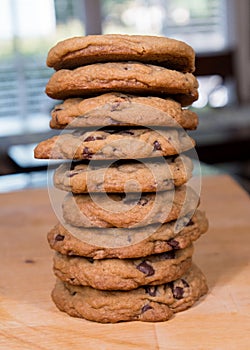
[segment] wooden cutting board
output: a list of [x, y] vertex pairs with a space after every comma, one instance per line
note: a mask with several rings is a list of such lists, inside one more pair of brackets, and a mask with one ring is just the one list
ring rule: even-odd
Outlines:
[[250, 317], [250, 203], [248, 195], [228, 176], [217, 176], [203, 178], [201, 201], [203, 209], [205, 209], [210, 222], [209, 232], [196, 243], [194, 260], [200, 266], [207, 277], [210, 290], [208, 295], [200, 302], [190, 309], [178, 314], [169, 321], [155, 324], [151, 323], [130, 322], [115, 324], [100, 324], [70, 317], [58, 311], [50, 299], [50, 295], [54, 282], [52, 271], [52, 254], [46, 240], [46, 233], [56, 222], [56, 218], [50, 205], [47, 190], [30, 190], [0, 195], [0, 349], [44, 350], [51, 349], [176, 349], [234, 349], [249, 349]]

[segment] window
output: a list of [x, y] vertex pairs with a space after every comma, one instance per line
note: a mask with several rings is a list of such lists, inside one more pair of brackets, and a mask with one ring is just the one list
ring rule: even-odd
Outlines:
[[83, 23], [79, 18], [75, 16], [78, 11], [79, 14], [79, 2], [71, 0], [35, 0], [1, 0], [0, 24], [0, 117], [5, 127], [0, 132], [1, 136], [38, 132], [49, 130], [48, 123], [50, 110], [55, 103], [45, 95], [44, 90], [46, 84], [51, 74], [51, 69], [47, 68], [45, 63], [48, 50], [57, 41], [70, 36], [84, 34], [84, 28]]
[[83, 20], [84, 10], [82, 0], [1, 0], [0, 23], [0, 118], [2, 126], [0, 132], [0, 175], [15, 173], [26, 173], [13, 175], [10, 181], [9, 177], [1, 176], [2, 187], [0, 192], [11, 188], [20, 188], [35, 184], [46, 183], [46, 177], [42, 179], [38, 175], [37, 169], [46, 169], [47, 161], [33, 160], [33, 152], [34, 144], [53, 135], [53, 131], [49, 127], [50, 111], [56, 102], [48, 98], [44, 92], [45, 86], [51, 74], [51, 70], [46, 65], [46, 56], [49, 49], [56, 42], [73, 35], [85, 35]]
[[225, 0], [191, 0], [187, 1], [183, 0], [127, 0], [123, 1], [109, 0], [102, 1], [103, 21], [103, 33], [130, 33], [160, 35], [171, 37], [182, 40], [190, 44], [197, 52], [206, 51], [213, 51], [220, 50], [226, 47], [228, 43], [226, 20], [226, 5]]
[[[44, 118], [43, 126], [47, 125], [49, 111], [54, 103], [44, 93], [44, 87], [52, 71], [46, 67], [45, 62], [47, 51], [55, 42], [70, 36], [84, 34], [84, 0], [20, 0], [1, 0], [0, 24], [0, 118], [5, 118], [5, 134], [24, 132], [30, 123], [22, 122], [30, 118]], [[186, 41], [198, 52], [222, 50], [228, 45], [225, 4], [225, 0], [192, 0], [188, 1], [180, 0], [107, 0], [98, 1], [94, 0], [85, 0], [96, 6], [101, 5], [102, 15], [102, 27], [104, 33], [134, 33], [170, 36]], [[202, 90], [216, 91], [221, 84], [220, 76], [209, 80], [205, 79], [201, 80]], [[222, 86], [220, 99], [222, 104], [227, 102], [226, 90]], [[203, 107], [209, 99], [201, 98], [197, 106]], [[210, 100], [215, 107], [218, 101], [213, 103], [213, 96]], [[92, 26], [97, 26], [97, 17]], [[90, 18], [93, 13], [89, 13]]]
[[[221, 51], [231, 45], [228, 34], [227, 17], [228, 0], [83, 0], [1, 0], [0, 23], [0, 116], [3, 127], [0, 132], [0, 175], [8, 152], [10, 156], [9, 145], [28, 145], [51, 136], [53, 132], [49, 128], [50, 111], [56, 102], [48, 98], [43, 91], [52, 72], [46, 65], [45, 60], [49, 48], [57, 42], [71, 36], [98, 33], [102, 30], [103, 33], [118, 33], [160, 35], [172, 37], [185, 41], [195, 48], [197, 53]], [[229, 91], [220, 75], [201, 79], [201, 97], [195, 107], [203, 107], [207, 105], [218, 106], [226, 105], [229, 98]], [[33, 149], [29, 146], [27, 150]]]
[[[188, 1], [182, 0], [149, 0], [145, 1], [139, 0], [127, 0], [123, 1], [109, 0], [102, 1], [103, 21], [103, 33], [130, 33], [160, 35], [171, 37], [187, 42], [194, 48], [197, 53], [202, 53], [222, 51], [228, 48], [231, 44], [228, 37], [227, 20], [227, 0], [192, 0]], [[208, 105], [215, 107], [221, 107], [227, 105], [230, 99], [230, 94], [232, 89], [231, 82], [225, 85], [221, 76], [217, 75], [215, 76], [199, 78], [200, 88], [200, 99], [192, 105], [197, 108], [203, 108]]]

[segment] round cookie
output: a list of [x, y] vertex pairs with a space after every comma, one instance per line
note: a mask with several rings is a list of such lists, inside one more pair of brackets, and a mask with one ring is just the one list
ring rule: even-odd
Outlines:
[[117, 61], [126, 61], [131, 60], [159, 64], [168, 68], [188, 72], [193, 72], [195, 68], [195, 54], [193, 49], [184, 42], [164, 37], [152, 36], [132, 35], [106, 34], [104, 35], [93, 35], [69, 38], [58, 43], [50, 49], [47, 58], [47, 65], [57, 70], [64, 68], [70, 69], [91, 63]]
[[187, 109], [182, 109], [180, 103], [168, 98], [165, 99], [151, 96], [142, 97], [144, 96], [127, 95], [120, 93], [107, 93], [90, 98], [73, 98], [65, 100], [64, 102], [55, 106], [51, 113], [52, 118], [50, 122], [51, 128], [72, 128], [104, 126], [157, 126], [176, 127], [180, 126], [186, 129], [195, 130], [198, 124], [198, 118], [197, 114]]
[[156, 130], [145, 128], [136, 129], [116, 130], [111, 131], [107, 130], [103, 130], [91, 131], [79, 130], [72, 133], [64, 133], [41, 142], [37, 145], [34, 151], [35, 158], [44, 159], [72, 159], [76, 160], [89, 159], [97, 160], [120, 159], [131, 159], [159, 157], [175, 155], [193, 148], [195, 144], [194, 140], [183, 130], [173, 129]]
[[137, 288], [143, 285], [154, 285], [166, 283], [181, 277], [191, 266], [191, 260], [193, 252], [193, 247], [192, 245], [184, 249], [166, 252], [137, 259], [106, 259], [96, 260], [82, 257], [72, 256], [68, 256], [56, 253], [54, 257], [54, 262], [53, 269], [56, 276], [61, 280], [74, 285], [81, 285], [90, 286], [97, 289], [106, 290], [128, 290]]
[[[50, 247], [62, 254], [83, 256], [95, 259], [116, 258], [124, 259], [125, 258], [138, 258], [153, 254], [157, 254], [177, 249], [184, 249], [206, 232], [208, 228], [208, 222], [203, 212], [197, 210], [191, 219], [185, 216], [177, 221], [173, 221], [159, 226], [151, 226], [133, 229], [117, 228], [100, 229], [88, 228], [77, 228], [69, 225], [57, 223], [48, 233], [47, 237]], [[107, 247], [107, 237], [111, 244]]]
[[151, 95], [167, 96], [165, 95], [173, 96], [177, 95], [178, 101], [178, 94], [188, 96], [193, 98], [197, 97], [198, 81], [192, 73], [183, 73], [157, 66], [139, 63], [139, 62], [110, 62], [108, 63], [99, 63], [81, 67], [71, 70], [62, 69], [54, 73], [49, 80], [46, 86], [46, 92], [49, 97], [56, 99], [64, 100], [71, 97], [80, 97], [93, 95], [108, 92], [119, 92]]
[[[95, 259], [116, 258], [124, 259], [125, 258], [137, 258], [144, 257], [148, 255], [157, 254], [177, 249], [184, 249], [206, 232], [208, 228], [208, 222], [203, 211], [197, 210], [191, 219], [185, 216], [177, 221], [173, 221], [159, 226], [150, 226], [133, 229], [117, 228], [100, 229], [88, 228], [78, 228], [68, 225], [63, 225], [59, 223], [52, 228], [48, 233], [47, 237], [50, 247], [62, 254], [83, 256]], [[107, 238], [111, 244], [107, 246]]]
[[62, 190], [75, 193], [98, 192], [107, 192], [111, 193], [118, 192], [153, 192], [166, 190], [170, 190], [185, 183], [191, 178], [193, 166], [192, 160], [185, 155], [163, 159], [161, 161], [141, 162], [131, 160], [127, 162], [121, 161], [117, 161], [104, 167], [102, 162], [100, 165], [96, 164], [88, 164], [81, 162], [64, 163], [57, 168], [54, 174], [54, 186]]
[[79, 227], [98, 227], [103, 228], [116, 227], [127, 228], [140, 227], [156, 223], [163, 223], [175, 220], [179, 217], [195, 211], [199, 203], [199, 196], [191, 187], [183, 185], [173, 190], [165, 191], [154, 193], [137, 193], [117, 194], [102, 194], [98, 193], [88, 194], [67, 194], [63, 202], [62, 207], [63, 217], [66, 223]]
[[105, 291], [99, 290], [86, 286], [74, 286], [62, 281], [58, 280], [55, 287], [52, 292], [52, 298], [58, 309], [67, 313], [71, 316], [84, 318], [93, 321], [104, 323], [113, 323], [121, 321], [143, 321], [152, 322], [165, 321], [171, 318], [173, 314], [184, 310], [190, 307], [202, 296], [207, 293], [208, 289], [204, 275], [194, 264], [181, 278], [166, 284], [155, 286], [146, 286], [128, 291]]

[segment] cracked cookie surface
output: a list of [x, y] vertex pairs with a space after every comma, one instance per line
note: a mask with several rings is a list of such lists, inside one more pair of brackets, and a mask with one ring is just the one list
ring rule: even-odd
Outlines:
[[119, 92], [149, 95], [150, 94], [162, 96], [175, 96], [178, 101], [178, 95], [183, 95], [184, 99], [191, 98], [190, 104], [198, 98], [198, 81], [192, 73], [183, 73], [157, 66], [139, 63], [139, 62], [110, 62], [108, 63], [99, 63], [77, 68], [73, 70], [62, 69], [54, 73], [49, 80], [46, 86], [46, 92], [49, 97], [56, 99], [64, 100], [71, 97], [80, 97], [107, 92]]
[[165, 66], [169, 68], [187, 72], [193, 72], [195, 68], [195, 55], [194, 51], [190, 46], [183, 42], [178, 40], [164, 37], [155, 36], [108, 34], [103, 35], [92, 35], [69, 38], [58, 43], [50, 49], [47, 58], [47, 65], [57, 70], [64, 68], [71, 69], [80, 66], [96, 62], [122, 61], [135, 60], [157, 64]]
[[64, 133], [41, 142], [37, 145], [34, 151], [35, 158], [42, 159], [68, 159], [81, 160], [86, 159], [90, 160], [121, 159], [133, 159], [169, 156], [178, 154], [193, 148], [195, 144], [194, 140], [183, 130], [171, 129], [162, 129], [136, 128], [137, 129], [114, 130], [101, 130], [93, 131], [77, 130], [72, 133]]
[[60, 165], [56, 170], [54, 174], [54, 185], [59, 189], [75, 193], [98, 192], [107, 192], [111, 193], [118, 192], [153, 192], [165, 190], [170, 190], [185, 183], [191, 178], [193, 166], [191, 159], [183, 155], [177, 157], [162, 159], [158, 161], [118, 161], [105, 164], [103, 161], [99, 166], [96, 162], [88, 164], [81, 162], [74, 162]]
[[105, 323], [113, 323], [121, 321], [133, 321], [131, 320], [154, 322], [161, 321], [165, 321], [171, 318], [173, 314], [184, 310], [190, 307], [202, 296], [207, 293], [208, 289], [204, 275], [194, 264], [182, 277], [169, 283], [156, 286], [146, 286], [128, 291], [104, 291], [85, 286], [74, 286], [62, 281], [58, 280], [52, 294], [52, 298], [58, 309], [67, 313], [72, 316], [84, 318], [93, 321]]
[[86, 285], [97, 289], [106, 290], [127, 290], [134, 289], [143, 285], [153, 285], [167, 283], [182, 276], [188, 269], [191, 265], [193, 250], [192, 245], [184, 249], [171, 251], [136, 259], [102, 259], [97, 260], [75, 256], [68, 256], [57, 253], [54, 256], [54, 262], [53, 269], [56, 276], [61, 280], [74, 285]]
[[137, 193], [117, 194], [103, 194], [99, 193], [87, 194], [67, 194], [64, 199], [62, 206], [63, 217], [66, 223], [79, 227], [100, 227], [105, 228], [114, 227], [129, 228], [145, 226], [156, 223], [163, 223], [175, 220], [180, 216], [184, 216], [189, 213], [194, 212], [199, 204], [199, 196], [190, 186], [182, 185], [174, 190], [164, 191], [153, 193]]
[[160, 225], [143, 227], [134, 229], [118, 228], [97, 229], [93, 228], [79, 228], [64, 224], [59, 223], [52, 228], [48, 233], [47, 238], [51, 248], [52, 249], [62, 254], [83, 256], [95, 259], [114, 258], [137, 258], [169, 251], [176, 249], [184, 249], [206, 232], [208, 228], [208, 222], [203, 212], [198, 209], [192, 217], [184, 216], [177, 221], [173, 221]]
[[117, 93], [112, 92], [89, 98], [73, 98], [65, 100], [64, 102], [55, 106], [51, 113], [52, 118], [50, 122], [50, 127], [60, 129], [65, 127], [70, 128], [106, 126], [156, 126], [179, 127], [192, 130], [196, 129], [198, 122], [198, 118], [197, 114], [187, 109], [182, 109], [180, 103], [168, 98], [165, 99], [152, 96], [140, 96]]

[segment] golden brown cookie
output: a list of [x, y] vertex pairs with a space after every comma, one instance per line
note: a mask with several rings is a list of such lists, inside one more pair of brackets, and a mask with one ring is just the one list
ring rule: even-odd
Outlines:
[[57, 168], [54, 174], [54, 185], [59, 189], [75, 193], [98, 192], [151, 192], [169, 190], [182, 185], [188, 181], [192, 175], [193, 164], [191, 159], [183, 155], [174, 157], [152, 161], [118, 161], [105, 164], [104, 162], [98, 163], [97, 162], [88, 164], [84, 162], [80, 162], [64, 163]]
[[126, 159], [133, 159], [159, 157], [175, 155], [181, 153], [194, 147], [195, 142], [184, 130], [172, 129], [154, 129], [143, 128], [138, 129], [114, 130], [103, 130], [91, 131], [79, 130], [72, 133], [64, 133], [58, 136], [55, 136], [50, 139], [40, 142], [36, 147], [34, 152], [35, 158], [44, 159], [63, 159], [80, 160], [87, 159], [91, 160]]
[[79, 285], [90, 286], [97, 289], [106, 290], [128, 290], [137, 288], [143, 285], [154, 285], [166, 283], [176, 279], [180, 277], [190, 268], [192, 259], [193, 249], [192, 245], [184, 249], [171, 251], [136, 259], [105, 259], [97, 260], [75, 256], [69, 256], [58, 253], [54, 254], [54, 260], [53, 269], [56, 276], [61, 280], [74, 285]]
[[184, 185], [172, 190], [153, 193], [137, 193], [117, 194], [102, 194], [98, 193], [86, 194], [67, 194], [62, 205], [64, 219], [68, 224], [79, 227], [103, 227], [101, 228], [118, 227], [125, 228], [140, 227], [156, 223], [163, 223], [175, 220], [179, 217], [195, 211], [199, 203], [199, 195], [190, 187]]
[[114, 258], [137, 258], [149, 255], [162, 253], [176, 249], [184, 249], [206, 232], [208, 228], [208, 222], [203, 212], [197, 210], [191, 219], [185, 216], [176, 221], [172, 221], [162, 225], [152, 225], [145, 227], [133, 229], [119, 228], [96, 229], [94, 228], [79, 228], [68, 225], [63, 225], [59, 223], [52, 228], [48, 233], [47, 237], [51, 248], [63, 254], [83, 256], [95, 259]]
[[184, 42], [164, 37], [151, 36], [133, 35], [107, 34], [105, 35], [93, 35], [69, 38], [58, 43], [50, 49], [47, 58], [47, 65], [57, 70], [64, 68], [70, 69], [91, 63], [117, 61], [138, 61], [156, 64], [164, 66], [168, 68], [188, 72], [194, 72], [195, 54], [192, 48]]
[[57, 280], [56, 286], [52, 292], [52, 298], [58, 309], [67, 313], [72, 316], [84, 318], [93, 321], [104, 323], [113, 323], [121, 321], [145, 321], [152, 322], [165, 321], [172, 317], [174, 313], [185, 310], [190, 307], [202, 296], [207, 293], [208, 289], [205, 277], [198, 267], [193, 265], [182, 277], [174, 281], [165, 284], [153, 286], [146, 286], [128, 291], [104, 291], [85, 286], [73, 286], [68, 283]]
[[66, 99], [72, 97], [80, 97], [107, 92], [119, 92], [141, 94], [148, 95], [152, 94], [161, 96], [168, 95], [172, 96], [177, 95], [178, 100], [178, 94], [186, 96], [196, 96], [198, 87], [198, 81], [192, 73], [183, 73], [157, 66], [139, 63], [140, 62], [112, 62], [110, 63], [98, 63], [70, 70], [63, 69], [58, 71], [53, 74], [46, 86], [46, 92], [49, 97], [56, 99]]
[[119, 93], [107, 93], [95, 97], [82, 99], [83, 98], [73, 98], [65, 100], [64, 102], [55, 106], [51, 113], [52, 119], [50, 123], [51, 128], [70, 128], [108, 126], [152, 126], [181, 127], [192, 130], [196, 129], [198, 122], [198, 118], [197, 114], [187, 109], [182, 109], [179, 103], [171, 99], [166, 99], [150, 96], [145, 97], [132, 95], [127, 95]]

